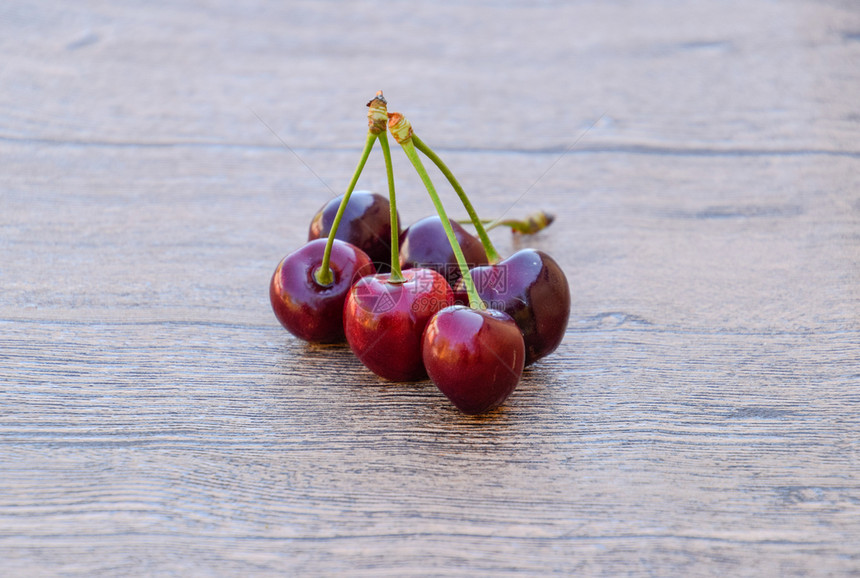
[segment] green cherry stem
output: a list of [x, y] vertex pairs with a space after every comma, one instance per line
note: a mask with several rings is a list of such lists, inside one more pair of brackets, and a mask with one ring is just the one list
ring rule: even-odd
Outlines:
[[500, 257], [489, 237], [487, 231], [464, 190], [451, 171], [438, 155], [425, 143], [416, 135], [413, 132], [412, 139], [415, 147], [431, 160], [443, 174], [447, 179], [456, 192], [468, 214], [479, 238], [487, 254], [488, 259], [491, 263], [495, 263], [499, 261]]
[[[531, 235], [540, 232], [554, 222], [555, 216], [544, 211], [539, 211], [529, 215], [522, 219], [508, 219], [504, 220], [496, 219], [483, 219], [482, 221], [486, 226], [487, 231], [491, 230], [500, 226], [505, 226], [510, 228], [514, 233], [524, 235]], [[470, 218], [456, 221], [461, 224], [472, 224]]]
[[333, 221], [325, 249], [322, 262], [320, 266], [314, 274], [315, 279], [320, 285], [326, 286], [334, 282], [334, 275], [330, 268], [330, 257], [335, 238], [336, 233], [350, 197], [355, 187], [368, 158], [374, 144], [378, 136], [373, 130], [369, 130], [362, 155]]
[[487, 307], [478, 294], [467, 265], [466, 260], [438, 194], [416, 151], [413, 141], [411, 126], [408, 120], [399, 113], [389, 113], [389, 128], [396, 141], [400, 144], [425, 186], [435, 207], [455, 256], [467, 291], [470, 307], [474, 309], [483, 309]]
[[394, 179], [392, 163], [389, 144], [386, 132], [381, 132], [378, 137], [384, 155], [389, 192], [391, 235], [391, 270], [389, 282], [396, 283], [402, 283], [404, 280], [399, 260], [399, 230], [396, 204]]
[[368, 115], [369, 131], [377, 135], [384, 156], [389, 193], [391, 237], [390, 241], [391, 251], [391, 272], [389, 276], [389, 282], [396, 283], [401, 283], [405, 280], [402, 275], [401, 267], [399, 261], [399, 230], [396, 204], [393, 168], [387, 134], [387, 125], [388, 121], [387, 102], [381, 89], [367, 105], [369, 108]]

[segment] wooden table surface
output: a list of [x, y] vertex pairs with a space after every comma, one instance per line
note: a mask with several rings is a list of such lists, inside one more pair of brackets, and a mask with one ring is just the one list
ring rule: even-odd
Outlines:
[[[75, 2], [10, 0], [0, 10], [0, 576], [433, 576], [437, 575], [860, 576], [860, 7], [855, 0], [578, 2]], [[344, 346], [309, 346], [284, 332], [270, 310], [267, 281], [280, 258], [303, 244], [312, 213], [346, 187], [365, 139], [367, 101], [379, 88], [451, 166], [484, 216], [522, 216], [540, 208], [558, 215], [553, 227], [524, 241], [493, 230], [500, 253], [531, 245], [557, 257], [572, 284], [572, 311], [565, 339], [556, 353], [530, 368], [503, 408], [481, 419], [462, 416], [430, 383], [386, 384], [361, 366]], [[432, 213], [432, 205], [400, 150], [394, 150], [401, 216], [405, 224]], [[381, 155], [376, 148], [358, 187], [386, 191]], [[465, 216], [438, 173], [432, 173], [452, 215]]]

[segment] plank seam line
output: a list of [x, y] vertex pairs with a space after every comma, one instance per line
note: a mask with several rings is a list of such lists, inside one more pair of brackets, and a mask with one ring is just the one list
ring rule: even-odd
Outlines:
[[[860, 151], [816, 148], [769, 148], [741, 147], [733, 148], [727, 147], [669, 146], [629, 144], [627, 145], [600, 145], [582, 146], [569, 150], [563, 147], [530, 148], [456, 147], [437, 147], [437, 151], [466, 154], [545, 155], [621, 154], [708, 157], [759, 157], [782, 156], [829, 156], [849, 158], [860, 158]], [[0, 136], [0, 142], [63, 147], [102, 148], [147, 148], [156, 149], [185, 148], [278, 151], [284, 148], [280, 145], [270, 145], [251, 143], [227, 143], [195, 141], [149, 142], [68, 140], [45, 138], [24, 138], [5, 136]], [[297, 152], [317, 152], [340, 153], [357, 151], [354, 147], [307, 147], [293, 148]]]

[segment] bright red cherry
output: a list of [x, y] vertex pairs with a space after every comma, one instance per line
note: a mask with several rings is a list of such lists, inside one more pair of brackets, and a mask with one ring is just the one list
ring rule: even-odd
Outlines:
[[344, 301], [351, 286], [361, 277], [375, 273], [374, 265], [364, 252], [350, 244], [337, 240], [333, 243], [329, 266], [333, 274], [333, 282], [322, 286], [315, 277], [315, 273], [321, 267], [327, 239], [317, 239], [286, 256], [277, 266], [270, 283], [270, 300], [276, 317], [289, 332], [303, 340], [325, 343], [344, 341], [343, 318]]
[[[339, 225], [335, 238], [352, 244], [367, 253], [379, 271], [390, 271], [391, 250], [390, 245], [391, 235], [390, 207], [388, 198], [369, 191], [354, 191], [350, 197]], [[343, 196], [339, 195], [321, 208], [313, 218], [309, 227], [308, 240], [328, 237]]]
[[480, 414], [491, 410], [502, 404], [513, 391], [518, 383], [524, 367], [525, 351], [522, 334], [512, 319], [504, 312], [493, 310], [476, 310], [463, 306], [452, 306], [442, 310], [433, 317], [425, 329], [422, 351], [424, 364], [430, 378], [458, 409], [467, 414]]
[[[503, 311], [512, 317], [523, 333], [526, 349], [526, 366], [555, 351], [564, 337], [570, 313], [570, 291], [566, 276], [556, 261], [544, 252], [532, 249], [523, 249], [495, 264], [473, 268], [470, 272], [479, 295], [489, 308]], [[455, 302], [463, 299], [462, 280], [455, 291]]]
[[[400, 263], [402, 268], [423, 267], [435, 270], [447, 278], [452, 287], [461, 276], [457, 261], [439, 216], [430, 216], [413, 223], [400, 236]], [[456, 222], [451, 221], [455, 236], [464, 254], [467, 264], [471, 267], [488, 263], [487, 254], [478, 238], [472, 235]]]
[[391, 282], [389, 274], [379, 274], [362, 278], [350, 290], [343, 312], [344, 327], [347, 340], [353, 352], [371, 371], [384, 378], [393, 381], [413, 381], [427, 376], [422, 360], [421, 345], [422, 334], [430, 318], [438, 311], [453, 303], [453, 292], [444, 277], [429, 269], [417, 268], [403, 271], [403, 282]]

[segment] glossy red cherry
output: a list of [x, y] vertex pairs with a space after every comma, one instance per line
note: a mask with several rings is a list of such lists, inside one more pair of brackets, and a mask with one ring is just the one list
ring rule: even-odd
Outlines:
[[[367, 191], [354, 191], [351, 195], [335, 236], [336, 239], [351, 243], [366, 253], [380, 272], [390, 270], [391, 250], [390, 246], [391, 236], [390, 206], [388, 199], [378, 194]], [[343, 196], [339, 195], [321, 208], [313, 218], [309, 227], [308, 240], [328, 237]]]
[[524, 367], [525, 351], [522, 334], [512, 319], [504, 312], [493, 310], [476, 310], [463, 306], [453, 306], [444, 309], [434, 316], [425, 329], [422, 351], [424, 364], [430, 378], [458, 409], [467, 414], [480, 414], [491, 410], [502, 404], [513, 391], [518, 383]]
[[432, 315], [453, 303], [453, 292], [444, 278], [433, 270], [417, 268], [403, 271], [403, 282], [390, 282], [390, 274], [379, 274], [363, 278], [355, 284], [350, 291], [343, 311], [344, 327], [347, 340], [353, 352], [371, 371], [384, 378], [393, 381], [411, 381], [421, 379], [426, 376], [421, 354], [421, 339], [424, 330]]
[[[523, 333], [526, 350], [526, 366], [555, 351], [564, 337], [570, 313], [570, 293], [567, 278], [558, 263], [544, 252], [532, 249], [523, 249], [496, 264], [473, 268], [470, 272], [480, 297], [490, 308], [503, 311], [512, 317]], [[456, 290], [455, 300], [463, 300], [462, 280]]]
[[[435, 270], [444, 276], [453, 287], [461, 275], [457, 262], [439, 216], [431, 216], [420, 220], [409, 226], [400, 236], [400, 263], [402, 268], [423, 267]], [[478, 238], [472, 235], [456, 222], [452, 221], [451, 224], [458, 242], [464, 254], [467, 264], [472, 267], [488, 263], [487, 254]]]
[[333, 282], [327, 285], [321, 285], [314, 276], [321, 265], [326, 245], [326, 239], [317, 239], [286, 256], [277, 266], [270, 283], [270, 299], [275, 316], [288, 331], [299, 338], [313, 342], [339, 342], [344, 340], [343, 319], [343, 308], [349, 288], [363, 276], [375, 273], [375, 268], [370, 259], [364, 252], [350, 244], [335, 240], [332, 247], [329, 267], [333, 274]]

